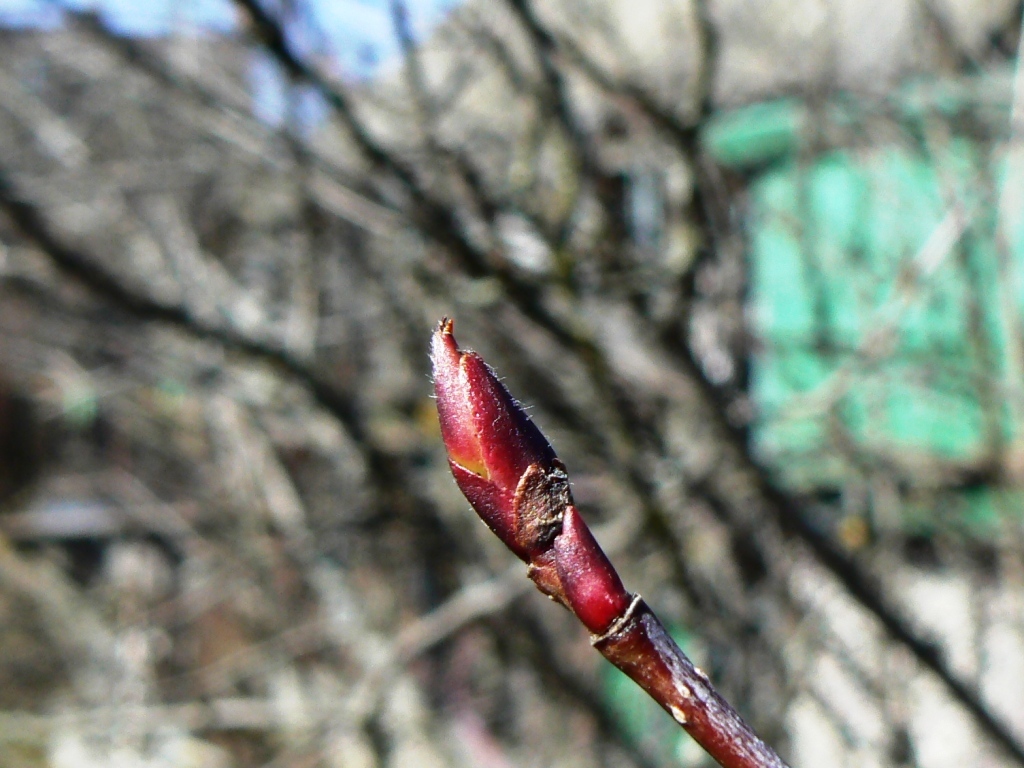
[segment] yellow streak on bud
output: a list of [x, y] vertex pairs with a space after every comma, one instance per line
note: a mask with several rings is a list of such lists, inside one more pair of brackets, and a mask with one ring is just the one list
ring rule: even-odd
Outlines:
[[482, 461], [477, 461], [471, 458], [467, 460], [458, 460], [454, 457], [450, 457], [453, 462], [462, 468], [484, 479], [489, 479], [489, 473]]

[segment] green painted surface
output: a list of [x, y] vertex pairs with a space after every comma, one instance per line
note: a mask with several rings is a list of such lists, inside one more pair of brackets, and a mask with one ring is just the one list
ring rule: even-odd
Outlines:
[[828, 436], [880, 454], [908, 450], [966, 462], [979, 460], [992, 439], [981, 406], [983, 382], [1000, 375], [1000, 319], [996, 310], [996, 266], [991, 239], [994, 220], [975, 205], [972, 227], [976, 227], [943, 255], [930, 258], [923, 249], [948, 212], [939, 187], [944, 184], [970, 205], [975, 180], [986, 175], [985, 160], [966, 142], [950, 142], [942, 154], [923, 159], [898, 146], [831, 152], [806, 167], [789, 161], [766, 172], [751, 185], [751, 248], [753, 321], [764, 346], [753, 362], [753, 393], [765, 417], [754, 434], [757, 448], [774, 461], [803, 454], [788, 478], [798, 486], [838, 480], [843, 467], [830, 454]]
[[786, 155], [797, 150], [806, 115], [802, 103], [794, 99], [755, 104], [744, 109], [718, 115], [710, 120], [703, 133], [703, 142], [707, 150], [722, 164], [735, 167], [757, 165]]
[[[998, 445], [1011, 445], [1021, 437], [1006, 385], [1010, 339], [1000, 301], [1008, 294], [1013, 322], [1020, 323], [1024, 308], [1024, 234], [1024, 217], [1013, 210], [1003, 240], [997, 241], [998, 192], [1007, 175], [1003, 143], [1009, 103], [1009, 76], [1002, 74], [974, 81], [914, 82], [879, 105], [840, 98], [814, 112], [794, 99], [758, 105], [715, 118], [705, 130], [703, 145], [721, 164], [745, 171], [750, 179], [748, 226], [751, 320], [760, 344], [751, 362], [751, 386], [760, 416], [751, 433], [755, 450], [791, 488], [806, 490], [842, 487], [851, 477], [870, 473], [872, 463], [918, 467], [944, 462], [963, 468], [981, 465]], [[952, 200], [958, 201], [968, 225], [952, 247], [930, 256], [927, 243], [951, 224]], [[967, 498], [964, 513], [989, 521], [998, 505], [988, 495]], [[1005, 243], [1010, 265], [1000, 267], [998, 241]], [[814, 125], [814, 150], [807, 134]], [[1024, 162], [1013, 173], [1024, 175]]]

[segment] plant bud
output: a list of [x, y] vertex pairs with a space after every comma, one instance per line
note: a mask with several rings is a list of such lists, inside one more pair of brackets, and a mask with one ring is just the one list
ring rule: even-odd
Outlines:
[[570, 506], [564, 513], [562, 532], [555, 540], [553, 547], [555, 565], [566, 603], [592, 634], [599, 635], [607, 631], [614, 621], [625, 613], [632, 599], [632, 595], [626, 591], [617, 573], [574, 506]]
[[514, 553], [528, 564], [528, 574], [539, 590], [572, 611], [590, 632], [593, 645], [611, 662], [640, 685], [725, 768], [787, 768], [780, 758], [762, 742], [729, 704], [713, 689], [706, 675], [695, 668], [641, 598], [627, 592], [609, 560], [574, 506], [565, 469], [541, 433], [478, 354], [459, 349], [452, 334], [453, 321], [443, 318], [432, 339], [431, 354], [440, 427], [455, 481], [478, 514]]
[[452, 333], [453, 321], [444, 319], [433, 336], [431, 352], [436, 397], [442, 435], [455, 481], [478, 514], [514, 553], [530, 565], [529, 574], [540, 590], [573, 611], [593, 634], [602, 634], [626, 611], [633, 597], [624, 589], [620, 579], [573, 504], [567, 475], [551, 446], [491, 370], [475, 352], [459, 350]]
[[568, 480], [550, 445], [492, 371], [476, 353], [459, 349], [452, 334], [453, 321], [446, 319], [441, 322], [432, 339], [431, 353], [435, 391], [442, 435], [456, 482], [482, 519], [524, 561], [557, 534], [562, 508], [570, 502]]

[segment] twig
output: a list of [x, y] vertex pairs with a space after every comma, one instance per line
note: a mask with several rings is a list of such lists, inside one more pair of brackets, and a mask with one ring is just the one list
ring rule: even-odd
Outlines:
[[444, 319], [433, 336], [431, 354], [441, 429], [455, 481], [484, 521], [514, 553], [528, 564], [528, 574], [541, 591], [573, 612], [590, 631], [593, 646], [632, 679], [675, 719], [723, 768], [782, 768], [786, 764], [761, 740], [680, 649], [642, 598], [627, 591], [574, 505], [565, 469], [542, 434], [478, 355], [458, 349], [452, 331], [452, 321]]

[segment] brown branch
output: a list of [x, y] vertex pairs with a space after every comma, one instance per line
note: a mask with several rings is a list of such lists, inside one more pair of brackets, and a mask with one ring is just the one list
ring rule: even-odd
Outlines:
[[715, 689], [705, 673], [693, 665], [643, 600], [637, 595], [625, 614], [604, 634], [591, 640], [594, 647], [611, 662], [636, 682], [676, 720], [724, 768], [782, 768], [786, 765], [777, 754], [756, 735], [735, 710]]
[[349, 132], [359, 151], [372, 166], [394, 177], [406, 191], [412, 203], [411, 218], [422, 231], [459, 258], [460, 263], [471, 274], [479, 277], [491, 274], [494, 268], [483, 253], [479, 252], [466, 238], [451, 207], [438, 200], [423, 187], [414, 170], [379, 144], [359, 119], [348, 95], [340, 88], [334, 85], [316, 69], [305, 62], [294, 52], [281, 25], [255, 0], [234, 0], [248, 14], [255, 34], [269, 53], [281, 64], [290, 76], [312, 85], [325, 100]]
[[520, 21], [533, 45], [542, 73], [545, 93], [541, 100], [553, 114], [569, 139], [569, 144], [582, 173], [586, 177], [600, 178], [601, 174], [590, 140], [573, 112], [562, 73], [553, 61], [557, 51], [557, 44], [553, 35], [541, 24], [528, 0], [506, 0], [508, 6]]

